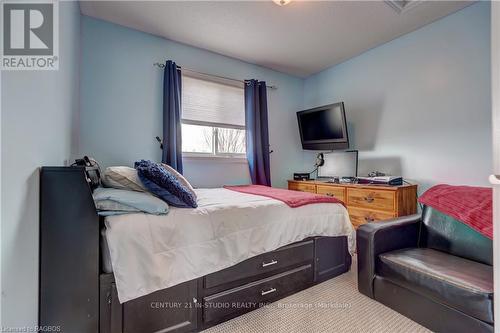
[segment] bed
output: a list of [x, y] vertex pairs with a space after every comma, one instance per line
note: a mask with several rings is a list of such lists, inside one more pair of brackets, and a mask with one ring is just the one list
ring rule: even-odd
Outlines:
[[[172, 208], [168, 215], [129, 214], [98, 219], [82, 168], [43, 168], [41, 176], [41, 258], [40, 325], [63, 324], [65, 330], [112, 332], [184, 332], [201, 330], [345, 272], [350, 268], [354, 232], [346, 210], [341, 204], [328, 204], [324, 203], [291, 208], [279, 200], [222, 189], [197, 189], [198, 209]], [[73, 284], [63, 283], [60, 274], [65, 274], [65, 279], [79, 284], [82, 291]], [[103, 246], [94, 248], [103, 229], [105, 237], [101, 239]], [[56, 302], [53, 296], [65, 294], [65, 300]], [[111, 263], [106, 264], [107, 246]]]

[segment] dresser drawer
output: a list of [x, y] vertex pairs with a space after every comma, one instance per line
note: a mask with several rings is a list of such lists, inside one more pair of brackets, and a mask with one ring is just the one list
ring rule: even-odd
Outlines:
[[238, 264], [217, 272], [205, 276], [204, 288], [208, 289], [230, 282], [239, 280], [275, 271], [313, 260], [314, 250], [314, 242], [311, 240], [288, 245], [275, 251], [263, 254], [246, 260]]
[[395, 209], [395, 199], [396, 193], [393, 191], [375, 190], [367, 189], [347, 188], [347, 206], [356, 206], [356, 207], [393, 212]]
[[299, 183], [289, 183], [289, 190], [292, 190], [306, 192], [316, 193], [316, 186], [315, 184]]
[[345, 192], [344, 188], [343, 188], [332, 186], [317, 185], [316, 189], [316, 193], [331, 196], [336, 198], [344, 202], [345, 200]]
[[348, 211], [351, 222], [353, 226], [358, 227], [358, 226], [369, 222], [373, 222], [390, 219], [395, 217], [395, 213], [389, 213], [372, 211], [364, 209], [349, 207]]
[[215, 322], [250, 311], [266, 303], [271, 302], [286, 296], [291, 293], [307, 287], [312, 283], [313, 273], [312, 265], [308, 264], [280, 274], [219, 293], [203, 298], [203, 319], [205, 323]]

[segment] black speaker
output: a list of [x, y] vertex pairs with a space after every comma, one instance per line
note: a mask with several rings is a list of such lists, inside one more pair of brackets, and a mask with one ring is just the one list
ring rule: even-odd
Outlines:
[[310, 173], [294, 173], [294, 180], [310, 180]]

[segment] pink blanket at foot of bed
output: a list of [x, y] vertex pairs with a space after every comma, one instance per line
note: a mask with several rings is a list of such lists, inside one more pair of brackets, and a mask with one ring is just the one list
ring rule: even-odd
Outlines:
[[293, 208], [310, 204], [323, 203], [338, 203], [345, 206], [343, 202], [335, 198], [328, 196], [305, 192], [295, 191], [270, 187], [261, 185], [241, 185], [237, 186], [224, 186], [224, 188], [238, 192], [263, 196], [281, 201]]

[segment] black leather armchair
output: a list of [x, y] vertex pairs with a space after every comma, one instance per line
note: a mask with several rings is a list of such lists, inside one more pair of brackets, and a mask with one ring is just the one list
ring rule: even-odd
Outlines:
[[493, 332], [493, 286], [492, 241], [467, 226], [429, 207], [424, 207], [422, 215], [414, 215], [383, 222], [369, 223], [361, 226], [357, 231], [358, 275], [358, 288], [361, 293], [382, 303], [434, 331], [441, 332]]

